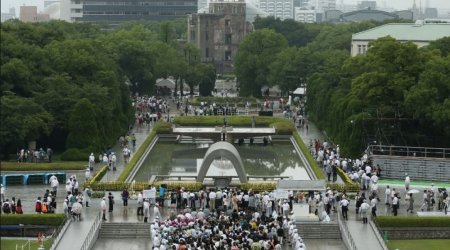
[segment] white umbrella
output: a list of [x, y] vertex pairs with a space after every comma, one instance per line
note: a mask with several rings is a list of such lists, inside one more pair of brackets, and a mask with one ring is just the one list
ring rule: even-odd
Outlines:
[[411, 189], [413, 190], [409, 190], [407, 193], [409, 194], [413, 194], [421, 192], [420, 191], [416, 189]]

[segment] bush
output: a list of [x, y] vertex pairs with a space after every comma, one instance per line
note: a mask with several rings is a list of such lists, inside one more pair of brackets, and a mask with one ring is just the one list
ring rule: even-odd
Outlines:
[[275, 189], [276, 189], [276, 183], [274, 182], [267, 182], [255, 183], [251, 182], [253, 183], [243, 183], [240, 185], [240, 189], [243, 190], [250, 190], [259, 192], [262, 191], [269, 191], [269, 192]]
[[360, 188], [359, 184], [355, 183], [348, 184], [344, 183], [327, 183], [327, 188], [328, 186], [331, 190], [335, 190], [342, 193], [343, 192], [347, 192], [345, 193], [352, 192], [360, 192]]
[[154, 130], [156, 134], [172, 134], [172, 125], [170, 123], [160, 120], [162, 121], [157, 122], [154, 127], [153, 130]]
[[274, 126], [278, 135], [292, 135], [292, 134], [295, 130], [294, 126], [289, 120], [286, 120], [282, 121], [276, 122], [270, 125]]
[[325, 179], [325, 175], [322, 169], [315, 160], [306, 146], [298, 133], [299, 132], [294, 132], [293, 135], [295, 140], [299, 146], [307, 160], [310, 165], [312, 170], [318, 179]]
[[41, 163], [37, 163], [5, 162], [1, 162], [0, 167], [0, 171], [47, 171], [70, 170], [82, 170], [86, 169], [86, 162], [63, 162]]
[[80, 149], [74, 148], [70, 148], [61, 154], [61, 160], [66, 161], [88, 161], [88, 158], [90, 153], [88, 149]]
[[108, 167], [109, 166], [105, 165], [98, 171], [96, 173], [89, 181], [84, 184], [85, 186], [89, 186], [90, 184], [94, 182], [98, 182], [101, 181], [101, 180], [107, 172], [108, 171]]
[[135, 182], [132, 187], [132, 183], [128, 183], [117, 181], [113, 182], [94, 182], [90, 184], [92, 190], [98, 190], [117, 191], [121, 191], [125, 189], [130, 190], [133, 186], [133, 189], [138, 191], [146, 189], [151, 185], [158, 187], [162, 184], [165, 184], [169, 190], [177, 189], [179, 187], [183, 187], [190, 191], [198, 191], [202, 189], [203, 185], [199, 182], [169, 182], [164, 181], [151, 184], [147, 182]]
[[92, 192], [91, 197], [92, 198], [101, 198], [105, 197], [105, 192], [103, 191], [99, 192], [101, 191], [97, 192]]
[[64, 222], [66, 218], [64, 214], [1, 214], [0, 217], [1, 225], [17, 225], [21, 224], [28, 225], [44, 225], [59, 226]]
[[422, 217], [400, 216], [395, 217], [391, 216], [377, 216], [376, 221], [377, 225], [382, 228], [391, 227], [441, 227], [450, 228], [450, 217]]

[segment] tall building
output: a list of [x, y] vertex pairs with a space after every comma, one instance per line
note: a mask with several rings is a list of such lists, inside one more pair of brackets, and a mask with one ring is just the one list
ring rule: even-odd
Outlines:
[[294, 20], [304, 23], [314, 23], [321, 22], [324, 14], [322, 11], [320, 11], [313, 9], [307, 9], [299, 7], [295, 7], [294, 12]]
[[41, 14], [37, 12], [37, 6], [20, 6], [20, 15], [19, 19], [24, 22], [38, 22], [49, 21], [50, 19], [49, 15], [47, 14]]
[[309, 0], [308, 4], [309, 8], [309, 9], [313, 9], [325, 12], [325, 11], [329, 10], [333, 10], [336, 9], [336, 0]]
[[164, 20], [180, 18], [185, 18], [187, 14], [197, 13], [198, 9], [198, 0], [142, 0], [138, 1], [134, 0], [104, 0], [100, 1], [96, 0], [61, 0], [61, 19], [71, 22], [78, 21], [86, 22], [97, 21], [106, 21], [112, 23], [117, 23], [125, 21], [138, 20]]
[[201, 61], [214, 64], [218, 73], [222, 73], [233, 72], [233, 61], [237, 53], [240, 43], [248, 33], [252, 32], [253, 28], [252, 24], [246, 21], [246, 4], [244, 0], [232, 0], [228, 1], [222, 0], [211, 0], [209, 4], [209, 13], [201, 13], [189, 15], [187, 29], [188, 41], [198, 47], [200, 51]]
[[276, 18], [280, 18], [281, 20], [288, 19], [293, 19], [294, 4], [294, 0], [260, 0], [259, 3], [259, 8], [270, 16], [274, 16]]
[[377, 9], [377, 2], [375, 1], [360, 1], [362, 2], [358, 2], [357, 7], [358, 10], [367, 10], [365, 9], [373, 10]]
[[10, 7], [9, 12], [1, 12], [1, 22], [8, 21], [6, 20], [14, 19], [16, 17], [15, 12], [15, 8], [11, 8]]

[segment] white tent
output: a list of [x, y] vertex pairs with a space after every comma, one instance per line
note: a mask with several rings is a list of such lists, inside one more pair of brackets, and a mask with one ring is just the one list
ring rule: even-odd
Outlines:
[[305, 95], [306, 93], [306, 88], [302, 87], [298, 88], [292, 93], [295, 95]]

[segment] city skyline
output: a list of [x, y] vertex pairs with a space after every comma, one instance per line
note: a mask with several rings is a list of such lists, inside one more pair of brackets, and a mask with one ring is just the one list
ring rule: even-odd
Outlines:
[[[37, 6], [39, 11], [43, 11], [44, 7], [44, 0], [0, 0], [1, 4], [1, 12], [9, 12], [10, 7], [14, 7], [16, 11], [16, 16], [20, 15], [19, 14], [20, 6], [24, 5], [29, 6]], [[418, 9], [421, 5], [424, 10], [427, 2], [429, 3], [429, 7], [433, 8], [437, 8], [440, 15], [450, 16], [450, 0], [415, 0]], [[397, 10], [403, 10], [411, 8], [414, 0], [371, 0], [377, 2], [377, 6], [384, 7], [389, 7], [393, 8]], [[345, 4], [356, 4], [362, 0], [335, 0], [338, 7], [342, 2]]]

